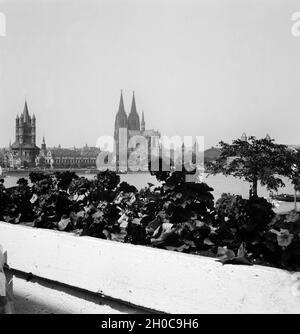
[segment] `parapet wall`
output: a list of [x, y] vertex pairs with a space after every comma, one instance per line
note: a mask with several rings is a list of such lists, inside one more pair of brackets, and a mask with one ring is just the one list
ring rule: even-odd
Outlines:
[[109, 241], [88, 237], [79, 237], [69, 233], [46, 230], [4, 223], [0, 223], [0, 243], [7, 254], [7, 262], [10, 267], [17, 270], [71, 286], [83, 289], [139, 306], [168, 313], [300, 313], [300, 274], [292, 273], [283, 270], [260, 266], [228, 265], [223, 265], [214, 259], [139, 246]]

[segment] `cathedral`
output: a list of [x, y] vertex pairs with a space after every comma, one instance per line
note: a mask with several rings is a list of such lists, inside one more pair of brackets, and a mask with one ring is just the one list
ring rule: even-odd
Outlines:
[[[161, 135], [158, 131], [151, 129], [146, 129], [144, 113], [143, 111], [141, 120], [136, 106], [135, 95], [133, 91], [133, 94], [130, 112], [128, 116], [125, 110], [122, 90], [121, 94], [118, 111], [115, 118], [114, 137], [117, 152], [116, 156], [117, 164], [118, 166], [119, 157], [118, 155], [120, 143], [119, 133], [119, 129], [122, 128], [127, 130], [127, 140], [134, 136], [142, 136], [147, 139], [148, 147], [149, 151], [151, 147], [159, 147], [159, 139]], [[131, 151], [127, 150], [127, 155]]]
[[40, 149], [36, 145], [36, 121], [35, 114], [31, 117], [28, 110], [27, 102], [25, 99], [25, 103], [23, 111], [20, 116], [20, 118], [17, 114], [16, 120], [15, 137], [15, 141], [10, 147], [10, 167], [28, 167], [35, 166], [35, 162], [36, 158], [39, 154]]

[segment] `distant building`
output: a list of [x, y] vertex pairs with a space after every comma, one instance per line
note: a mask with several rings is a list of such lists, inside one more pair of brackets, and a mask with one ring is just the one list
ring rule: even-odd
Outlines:
[[5, 149], [0, 149], [0, 167], [6, 167], [5, 164]]
[[96, 168], [96, 161], [97, 157], [100, 152], [99, 148], [86, 146], [79, 149], [75, 148], [71, 149], [58, 147], [59, 148], [47, 148], [44, 137], [43, 140], [39, 156], [36, 159], [36, 165], [41, 168], [63, 168], [69, 169], [92, 168], [90, 169]]
[[299, 150], [300, 149], [300, 145], [287, 145], [289, 149], [294, 150]]
[[16, 117], [15, 137], [15, 141], [10, 147], [10, 167], [27, 167], [34, 166], [36, 158], [39, 154], [40, 149], [36, 145], [36, 119], [34, 113], [32, 117], [29, 114], [28, 110], [27, 101], [25, 101], [24, 109], [21, 115]]
[[242, 142], [243, 141], [247, 141], [248, 139], [246, 133], [244, 132], [241, 137]]
[[[134, 92], [132, 98], [131, 109], [129, 115], [126, 114], [124, 105], [123, 96], [122, 91], [119, 104], [119, 108], [115, 118], [114, 138], [116, 145], [116, 151], [117, 169], [119, 166], [119, 157], [118, 153], [121, 142], [119, 135], [119, 129], [121, 128], [127, 130], [127, 142], [131, 138], [135, 136], [140, 136], [144, 137], [147, 141], [148, 148], [148, 152], [150, 155], [151, 144], [153, 148], [155, 147], [159, 148], [159, 139], [161, 136], [160, 132], [152, 129], [146, 129], [146, 125], [145, 121], [144, 112], [142, 112], [142, 117], [141, 121], [137, 110]], [[126, 150], [128, 155], [136, 150], [138, 146], [134, 148]], [[128, 142], [124, 144], [127, 145]]]

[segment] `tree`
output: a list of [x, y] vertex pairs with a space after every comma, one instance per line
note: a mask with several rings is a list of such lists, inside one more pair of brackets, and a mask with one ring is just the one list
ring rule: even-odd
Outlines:
[[297, 211], [297, 192], [300, 191], [300, 150], [298, 147], [298, 149], [290, 151], [291, 167], [291, 172], [289, 176], [290, 179], [294, 187], [294, 210]]
[[252, 186], [250, 192], [250, 196], [257, 197], [257, 187], [259, 182], [269, 190], [273, 190], [277, 191], [279, 187], [286, 186], [280, 177], [285, 176], [290, 176], [291, 170], [291, 157], [287, 146], [280, 144], [276, 144], [273, 139], [267, 138], [261, 139], [257, 139], [253, 136], [249, 136], [248, 140], [242, 139], [233, 140], [232, 144], [228, 144], [222, 141], [219, 143], [221, 150], [221, 155], [216, 161], [209, 164], [208, 169], [211, 174], [223, 173], [225, 175], [231, 175], [249, 182]]

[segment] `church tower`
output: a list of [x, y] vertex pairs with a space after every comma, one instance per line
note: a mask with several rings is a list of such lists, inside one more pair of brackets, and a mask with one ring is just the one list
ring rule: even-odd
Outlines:
[[142, 132], [146, 131], [145, 130], [145, 123], [144, 114], [144, 110], [142, 113], [141, 129]]
[[128, 124], [127, 115], [125, 111], [123, 97], [122, 90], [120, 99], [118, 112], [115, 119], [114, 140], [118, 140], [119, 130], [121, 128], [126, 128], [127, 130]]
[[15, 132], [16, 134], [15, 141], [18, 142], [19, 142], [19, 123], [20, 119], [18, 115], [17, 114], [16, 121], [16, 128]]
[[35, 158], [39, 153], [39, 149], [36, 145], [36, 120], [35, 116], [31, 117], [29, 114], [28, 107], [26, 99], [25, 101], [23, 112], [21, 115], [16, 117], [15, 142], [11, 146], [11, 150], [15, 159], [18, 159], [20, 165], [33, 165], [35, 162]]
[[31, 120], [31, 143], [34, 147], [36, 144], [36, 119], [34, 113], [33, 116]]
[[[125, 111], [122, 90], [120, 99], [119, 108], [115, 118], [114, 135], [115, 146], [114, 148], [115, 152], [116, 166], [117, 170], [121, 171], [123, 170], [127, 170], [128, 166], [128, 158], [131, 158], [131, 154], [138, 148], [138, 146], [129, 148], [128, 145], [129, 140], [136, 136], [143, 136], [147, 140], [148, 144], [148, 155], [151, 156], [151, 145], [159, 150], [160, 146], [159, 138], [162, 136], [159, 132], [152, 129], [146, 130], [144, 112], [142, 113], [142, 117], [141, 122], [137, 111], [134, 91], [133, 94], [130, 113], [128, 117]], [[124, 138], [120, 137], [119, 130], [121, 128], [125, 129]], [[148, 166], [148, 161], [146, 164], [147, 166], [145, 170], [147, 170]], [[127, 143], [125, 138], [127, 133]]]
[[46, 156], [46, 152], [47, 154], [46, 149], [45, 137], [43, 137], [43, 140], [41, 146], [41, 151], [42, 155]]
[[136, 105], [134, 91], [133, 94], [131, 109], [130, 113], [128, 117], [128, 129], [129, 131], [133, 130], [136, 131], [140, 131], [140, 119], [136, 109]]
[[20, 117], [20, 119], [17, 115], [16, 122], [16, 142], [18, 142], [23, 145], [24, 144], [26, 144], [34, 146], [36, 145], [36, 120], [35, 115], [31, 118], [28, 111], [27, 101], [25, 99], [25, 103], [24, 107], [23, 112]]

